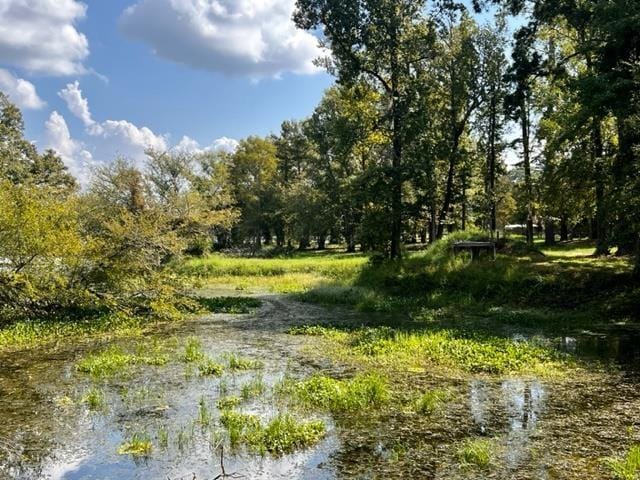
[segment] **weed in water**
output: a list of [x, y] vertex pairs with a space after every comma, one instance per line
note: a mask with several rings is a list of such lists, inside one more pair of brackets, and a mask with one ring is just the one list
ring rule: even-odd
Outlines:
[[224, 366], [216, 362], [210, 358], [203, 358], [198, 365], [198, 369], [201, 376], [221, 376], [224, 371]]
[[280, 388], [281, 393], [291, 393], [296, 400], [308, 408], [317, 408], [324, 409], [334, 412], [349, 412], [364, 411], [371, 408], [379, 407], [389, 401], [390, 393], [386, 380], [376, 374], [357, 375], [352, 380], [338, 380], [320, 375], [314, 376], [307, 380], [289, 386], [285, 385]]
[[238, 356], [232, 353], [226, 354], [228, 365], [230, 370], [253, 370], [262, 368], [263, 366], [262, 362]]
[[415, 402], [414, 407], [416, 412], [425, 415], [429, 415], [441, 410], [449, 397], [449, 393], [445, 390], [440, 389], [436, 389], [423, 393]]
[[622, 457], [605, 459], [605, 463], [616, 479], [623, 480], [637, 480], [640, 475], [640, 444], [636, 444]]
[[148, 456], [151, 454], [153, 447], [150, 437], [144, 433], [135, 433], [131, 439], [121, 445], [118, 449], [118, 454], [123, 455], [131, 455], [135, 457]]
[[457, 450], [457, 457], [459, 461], [463, 466], [468, 467], [473, 466], [481, 468], [488, 468], [491, 464], [493, 446], [489, 440], [483, 439], [469, 439]]
[[165, 356], [157, 352], [152, 352], [151, 354], [139, 352], [135, 354], [127, 353], [120, 348], [113, 346], [101, 352], [91, 354], [80, 360], [76, 365], [76, 370], [80, 372], [85, 373], [97, 378], [102, 378], [114, 375], [125, 373], [128, 367], [136, 365], [146, 365], [161, 366], [166, 364], [168, 360]]
[[202, 349], [202, 345], [200, 340], [196, 337], [192, 337], [187, 340], [184, 353], [182, 358], [185, 363], [191, 363], [201, 361], [206, 357]]
[[198, 422], [203, 428], [207, 427], [211, 424], [212, 420], [212, 414], [204, 397], [201, 397], [199, 402], [198, 417]]
[[181, 427], [177, 434], [176, 439], [177, 446], [179, 451], [184, 451], [187, 446], [192, 442], [193, 438], [193, 431]]
[[157, 432], [158, 444], [161, 448], [166, 450], [168, 448], [169, 440], [169, 432], [166, 426], [160, 426]]
[[238, 397], [234, 396], [230, 396], [228, 397], [224, 397], [219, 399], [217, 403], [217, 408], [220, 410], [229, 410], [234, 408], [240, 405], [242, 401], [242, 399]]
[[229, 392], [229, 388], [228, 381], [224, 378], [222, 378], [219, 383], [218, 386], [218, 393], [220, 397], [222, 397], [227, 396]]
[[241, 387], [241, 395], [242, 399], [246, 401], [253, 398], [261, 396], [266, 390], [266, 386], [262, 378], [263, 377], [257, 377], [252, 380]]
[[245, 437], [260, 428], [260, 421], [255, 415], [251, 415], [238, 412], [234, 410], [225, 410], [221, 412], [220, 420], [223, 426], [227, 429], [230, 445], [234, 448], [238, 446]]
[[106, 402], [104, 394], [102, 391], [95, 388], [90, 388], [85, 394], [82, 399], [82, 403], [86, 405], [91, 411], [96, 411], [104, 409], [106, 405]]

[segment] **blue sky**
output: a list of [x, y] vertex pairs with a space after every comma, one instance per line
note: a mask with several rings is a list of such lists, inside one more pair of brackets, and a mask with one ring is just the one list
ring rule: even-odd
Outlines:
[[23, 109], [27, 137], [37, 142], [40, 148], [52, 147], [58, 151], [77, 176], [86, 176], [93, 165], [124, 155], [142, 163], [145, 147], [170, 148], [178, 145], [192, 150], [233, 148], [234, 141], [253, 134], [262, 135], [278, 132], [282, 120], [304, 118], [312, 112], [333, 79], [312, 65], [312, 60], [320, 53], [313, 35], [295, 29], [290, 19], [295, 0], [28, 0], [3, 0], [0, 6], [0, 89]]

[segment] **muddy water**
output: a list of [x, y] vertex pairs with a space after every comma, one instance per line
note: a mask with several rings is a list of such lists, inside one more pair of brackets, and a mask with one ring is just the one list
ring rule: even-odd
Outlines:
[[[263, 361], [264, 369], [202, 379], [177, 359], [162, 367], [136, 367], [123, 376], [97, 381], [75, 371], [75, 363], [87, 353], [104, 349], [108, 344], [52, 348], [0, 357], [0, 479], [212, 479], [224, 472], [245, 478], [507, 478], [512, 479], [609, 478], [601, 458], [621, 453], [640, 432], [640, 402], [635, 353], [628, 355], [623, 341], [598, 339], [616, 348], [588, 349], [589, 355], [605, 355], [620, 361], [620, 369], [608, 374], [584, 374], [561, 382], [531, 378], [439, 377], [434, 374], [398, 372], [398, 387], [447, 388], [454, 396], [442, 414], [426, 418], [393, 406], [373, 416], [370, 412], [334, 418], [320, 416], [328, 426], [327, 436], [320, 444], [308, 450], [277, 458], [261, 457], [244, 452], [224, 452], [221, 466], [218, 434], [197, 424], [199, 404], [203, 400], [217, 419], [216, 401], [223, 395], [238, 395], [243, 385], [259, 377], [269, 386], [278, 383], [285, 375], [302, 378], [318, 370], [337, 369], [316, 350], [313, 338], [285, 335], [290, 326], [335, 321], [336, 315], [353, 317], [351, 321], [366, 320], [354, 314], [300, 304], [275, 296], [263, 296], [263, 306], [255, 314], [235, 316], [215, 315], [154, 332], [148, 336], [180, 346], [192, 335], [201, 339], [205, 351], [215, 358], [229, 352]], [[486, 438], [494, 444], [497, 458], [489, 472], [461, 467], [455, 453], [466, 438]], [[139, 460], [118, 454], [118, 447], [135, 433], [148, 433], [155, 446], [149, 458]], [[242, 410], [266, 419], [286, 408], [270, 393], [243, 405]], [[106, 408], [93, 413], [77, 401], [91, 388], [98, 388], [105, 394]], [[580, 351], [591, 337], [575, 336], [556, 340], [564, 349]], [[168, 438], [166, 446], [159, 446], [164, 431]]]

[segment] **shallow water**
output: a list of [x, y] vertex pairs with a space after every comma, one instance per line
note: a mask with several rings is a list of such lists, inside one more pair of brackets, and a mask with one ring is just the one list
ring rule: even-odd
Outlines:
[[[104, 349], [108, 344], [59, 345], [46, 349], [0, 356], [0, 479], [194, 479], [213, 479], [222, 473], [218, 437], [197, 424], [199, 402], [203, 399], [217, 419], [216, 401], [223, 395], [237, 395], [242, 385], [260, 376], [267, 385], [275, 385], [286, 375], [302, 379], [316, 371], [340, 368], [320, 355], [313, 338], [285, 335], [289, 326], [330, 322], [338, 315], [358, 321], [360, 315], [301, 304], [275, 296], [263, 296], [263, 306], [254, 314], [236, 316], [214, 315], [154, 331], [150, 337], [182, 346], [188, 337], [197, 336], [208, 354], [221, 359], [226, 351], [263, 361], [263, 370], [224, 374], [223, 378], [201, 378], [177, 359], [162, 367], [138, 366], [127, 375], [97, 381], [75, 371], [75, 363], [87, 353]], [[327, 437], [314, 448], [281, 457], [262, 457], [244, 452], [223, 452], [224, 471], [248, 478], [536, 478], [608, 478], [601, 458], [620, 453], [637, 437], [640, 426], [640, 395], [634, 368], [638, 359], [637, 342], [625, 339], [582, 334], [555, 340], [561, 348], [576, 354], [613, 359], [622, 369], [558, 381], [531, 378], [445, 377], [432, 373], [414, 374], [398, 372], [398, 378], [406, 377], [407, 383], [421, 389], [446, 388], [455, 395], [441, 415], [426, 417], [392, 407], [375, 415], [366, 412], [334, 418], [321, 416], [328, 426]], [[462, 442], [469, 437], [490, 439], [496, 446], [497, 460], [489, 473], [462, 467], [455, 454]], [[117, 453], [118, 447], [136, 432], [146, 432], [155, 443], [149, 458], [139, 460]], [[268, 394], [243, 405], [242, 410], [267, 419], [286, 407], [276, 398]], [[104, 392], [107, 408], [93, 413], [77, 402], [91, 386]], [[162, 448], [158, 442], [162, 429], [168, 432], [168, 444]], [[126, 347], [141, 340], [115, 342]]]

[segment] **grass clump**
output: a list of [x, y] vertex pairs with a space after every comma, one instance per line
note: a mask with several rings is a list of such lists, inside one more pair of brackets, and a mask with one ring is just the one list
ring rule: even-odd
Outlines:
[[252, 398], [258, 397], [264, 393], [266, 389], [266, 385], [261, 377], [258, 377], [245, 384], [241, 388], [241, 396], [244, 401], [246, 401]]
[[202, 349], [202, 344], [200, 340], [196, 337], [192, 337], [187, 340], [182, 360], [187, 363], [192, 363], [201, 361], [205, 359], [205, 354]]
[[480, 438], [466, 440], [456, 453], [458, 460], [463, 467], [468, 467], [489, 468], [491, 464], [493, 452], [493, 446], [491, 441], [481, 438]]
[[263, 365], [260, 361], [238, 356], [232, 353], [227, 355], [228, 366], [230, 370], [254, 370], [259, 369], [263, 367]]
[[387, 382], [377, 374], [365, 374], [357, 376], [350, 380], [339, 380], [321, 375], [315, 376], [284, 389], [285, 393], [287, 389], [299, 403], [310, 408], [318, 408], [334, 412], [355, 412], [370, 408], [376, 408], [382, 406], [389, 400], [390, 394]]
[[198, 365], [198, 369], [200, 373], [200, 375], [205, 376], [221, 376], [224, 371], [224, 366], [216, 362], [212, 359], [208, 358], [204, 358]]
[[227, 429], [231, 446], [236, 447], [243, 444], [253, 451], [263, 455], [267, 453], [274, 455], [288, 454], [300, 449], [306, 448], [318, 442], [325, 434], [325, 424], [321, 421], [299, 421], [290, 414], [278, 414], [264, 426], [256, 416], [242, 413], [231, 410], [224, 410], [221, 416], [221, 422]]
[[135, 457], [145, 457], [150, 455], [153, 449], [153, 445], [150, 438], [147, 434], [135, 433], [131, 439], [121, 445], [118, 449], [118, 455], [131, 455]]
[[136, 365], [149, 365], [160, 366], [165, 365], [168, 361], [167, 357], [157, 352], [148, 353], [141, 350], [135, 354], [127, 353], [120, 348], [113, 346], [101, 352], [91, 354], [80, 360], [76, 365], [76, 370], [80, 372], [85, 373], [97, 378], [102, 378], [125, 372], [128, 367]]
[[449, 398], [449, 392], [441, 389], [434, 389], [426, 392], [416, 399], [414, 406], [416, 412], [425, 415], [430, 415], [441, 410], [446, 402]]
[[238, 406], [242, 403], [242, 398], [235, 396], [230, 396], [228, 397], [224, 397], [219, 399], [217, 403], [217, 408], [220, 410], [230, 410]]
[[82, 398], [82, 403], [87, 406], [89, 410], [94, 411], [102, 410], [106, 406], [106, 402], [104, 394], [102, 391], [95, 388], [90, 388], [85, 394]]
[[492, 460], [493, 445], [489, 440], [483, 439], [469, 439], [459, 448], [456, 456], [463, 467], [476, 467], [484, 469], [490, 467]]
[[197, 302], [208, 311], [214, 313], [239, 314], [245, 314], [253, 312], [263, 304], [259, 299], [248, 297], [216, 297], [214, 298], [199, 298]]
[[605, 463], [616, 479], [621, 480], [637, 480], [640, 476], [640, 444], [636, 444], [622, 457], [606, 459]]

